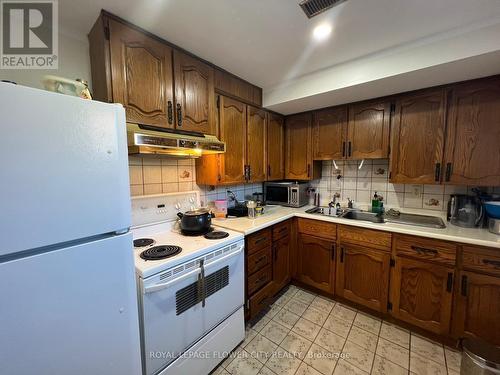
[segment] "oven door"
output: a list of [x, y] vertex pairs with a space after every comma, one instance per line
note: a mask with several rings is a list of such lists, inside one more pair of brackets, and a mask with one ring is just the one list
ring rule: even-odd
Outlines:
[[288, 205], [289, 203], [289, 195], [290, 187], [287, 185], [271, 185], [265, 185], [265, 200], [267, 204], [271, 204]]
[[[142, 300], [143, 351], [145, 370], [147, 375], [155, 374], [166, 366], [216, 326], [244, 304], [244, 243], [241, 241], [196, 259], [194, 262], [196, 266], [186, 271], [175, 273], [176, 267], [171, 271], [170, 276], [162, 279], [160, 274], [144, 280], [142, 290]], [[161, 274], [167, 275], [168, 271]]]

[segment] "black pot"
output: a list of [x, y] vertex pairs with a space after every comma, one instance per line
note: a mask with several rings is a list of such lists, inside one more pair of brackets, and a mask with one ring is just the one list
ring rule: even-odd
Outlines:
[[208, 232], [211, 226], [211, 222], [212, 214], [206, 209], [201, 208], [196, 210], [190, 211], [185, 212], [184, 214], [179, 212], [177, 215], [180, 219], [180, 227], [182, 231], [188, 233], [192, 234], [199, 233], [204, 233]]

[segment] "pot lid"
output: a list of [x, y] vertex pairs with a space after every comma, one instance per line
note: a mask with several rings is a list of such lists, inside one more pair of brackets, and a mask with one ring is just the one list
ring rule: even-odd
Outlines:
[[197, 216], [207, 214], [209, 214], [209, 210], [205, 208], [200, 208], [198, 209], [187, 211], [183, 214], [186, 216]]

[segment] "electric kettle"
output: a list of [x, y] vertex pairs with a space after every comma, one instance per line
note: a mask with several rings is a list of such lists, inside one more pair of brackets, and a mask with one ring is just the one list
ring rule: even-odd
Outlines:
[[450, 223], [457, 226], [470, 228], [475, 227], [481, 224], [484, 214], [483, 206], [480, 199], [476, 196], [461, 194], [455, 194], [450, 196], [450, 200], [448, 203], [448, 219]]

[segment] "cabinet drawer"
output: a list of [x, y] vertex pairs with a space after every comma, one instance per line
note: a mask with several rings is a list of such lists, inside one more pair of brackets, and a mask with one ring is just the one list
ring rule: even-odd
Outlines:
[[269, 247], [265, 248], [247, 257], [247, 268], [248, 276], [259, 270], [263, 268], [269, 264], [271, 264], [272, 256], [272, 249], [269, 245]]
[[299, 218], [298, 223], [298, 229], [300, 233], [302, 233], [324, 238], [336, 240], [336, 230], [337, 226], [334, 224], [318, 220], [308, 219]]
[[290, 222], [291, 221], [287, 220], [283, 222], [275, 225], [274, 225], [272, 229], [272, 237], [273, 241], [275, 241], [285, 237], [289, 236], [290, 232]]
[[497, 276], [500, 276], [500, 249], [497, 250], [493, 249], [484, 248], [471, 246], [463, 246], [463, 268], [469, 270], [477, 271]]
[[247, 236], [247, 252], [249, 255], [254, 253], [257, 251], [269, 246], [271, 243], [271, 228], [267, 228]]
[[271, 264], [262, 269], [258, 271], [251, 275], [247, 279], [247, 283], [248, 295], [252, 295], [256, 291], [268, 283], [272, 280], [272, 269]]
[[396, 255], [422, 260], [431, 261], [434, 263], [438, 263], [446, 265], [454, 266], [456, 262], [456, 252], [457, 246], [451, 243], [419, 237], [396, 235], [395, 238]]
[[391, 245], [392, 235], [389, 233], [377, 230], [373, 230], [361, 228], [346, 226], [342, 225], [339, 229], [339, 235], [341, 243], [349, 243], [357, 245], [362, 244], [375, 248], [382, 250], [389, 251], [391, 250]]
[[273, 296], [273, 283], [269, 283], [252, 296], [249, 299], [249, 303], [250, 317], [254, 317], [256, 315], [270, 304], [271, 299]]

